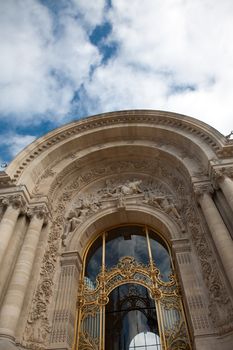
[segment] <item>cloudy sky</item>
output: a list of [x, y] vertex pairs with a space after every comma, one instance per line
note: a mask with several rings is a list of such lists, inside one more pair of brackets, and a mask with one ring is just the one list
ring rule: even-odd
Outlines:
[[116, 110], [129, 109], [161, 109], [186, 114], [204, 121], [210, 124], [226, 135], [233, 129], [232, 97], [233, 75], [233, 0], [71, 0], [0, 0], [0, 162], [9, 162], [20, 150], [37, 137], [54, 128], [70, 121], [79, 119], [85, 116]]

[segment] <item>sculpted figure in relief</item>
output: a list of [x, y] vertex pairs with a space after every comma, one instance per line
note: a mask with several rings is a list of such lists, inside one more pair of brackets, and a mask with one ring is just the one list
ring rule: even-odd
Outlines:
[[110, 198], [115, 196], [116, 194], [116, 187], [114, 187], [113, 182], [111, 180], [107, 179], [105, 182], [105, 187], [99, 191], [98, 192], [100, 195], [101, 193], [102, 198]]
[[127, 180], [125, 183], [118, 185], [115, 184], [110, 180], [109, 179], [105, 181], [105, 187], [98, 192], [99, 196], [100, 194], [102, 198], [111, 198], [127, 195], [139, 194], [143, 193], [143, 192], [140, 187], [142, 180], [135, 180], [131, 181]]
[[163, 209], [166, 213], [171, 215], [172, 216], [176, 219], [180, 220], [181, 218], [174, 203], [173, 204], [170, 198], [168, 198], [164, 197], [161, 202], [161, 205]]
[[147, 194], [146, 198], [143, 201], [143, 202], [156, 208], [160, 210], [163, 210], [161, 206], [161, 201], [162, 201], [164, 197], [157, 196], [156, 194], [152, 193], [152, 191], [148, 191]]
[[127, 181], [125, 184], [121, 185], [118, 186], [118, 192], [124, 195], [128, 195], [139, 194], [143, 192], [140, 188], [140, 186], [142, 182], [142, 180], [135, 180], [131, 181]]
[[64, 247], [65, 245], [65, 241], [70, 232], [73, 232], [78, 225], [79, 224], [91, 213], [93, 213], [100, 209], [100, 204], [95, 196], [94, 197], [93, 195], [88, 198], [80, 199], [79, 200], [69, 213], [69, 214], [66, 219], [66, 221], [64, 227], [64, 232], [61, 238], [62, 238], [62, 243]]

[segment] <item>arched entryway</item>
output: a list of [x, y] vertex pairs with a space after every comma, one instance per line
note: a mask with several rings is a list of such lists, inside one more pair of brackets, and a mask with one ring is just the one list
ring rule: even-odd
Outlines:
[[187, 326], [184, 314], [182, 299], [170, 252], [170, 247], [161, 235], [146, 225], [131, 224], [112, 228], [103, 232], [89, 244], [85, 252], [82, 275], [79, 285], [77, 319], [74, 349], [82, 350], [87, 349], [125, 350], [132, 349], [165, 350], [190, 349], [190, 344]]

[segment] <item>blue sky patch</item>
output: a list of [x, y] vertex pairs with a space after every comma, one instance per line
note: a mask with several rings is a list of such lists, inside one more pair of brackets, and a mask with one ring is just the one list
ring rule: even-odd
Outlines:
[[96, 26], [94, 30], [92, 32], [89, 37], [91, 43], [97, 47], [102, 56], [102, 62], [100, 63], [104, 64], [117, 53], [117, 43], [115, 42], [109, 42], [107, 39], [108, 37], [111, 33], [112, 29], [112, 25], [108, 22], [104, 22], [103, 24]]

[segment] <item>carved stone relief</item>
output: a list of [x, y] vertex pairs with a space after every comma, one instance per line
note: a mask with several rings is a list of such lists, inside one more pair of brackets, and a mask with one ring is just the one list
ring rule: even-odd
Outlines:
[[79, 161], [76, 161], [70, 165], [59, 175], [55, 178], [51, 186], [48, 196], [52, 200], [56, 191], [63, 186], [67, 176], [71, 176], [71, 174], [77, 174], [76, 179], [71, 181], [69, 185], [65, 187], [65, 191], [80, 190], [94, 180], [107, 176], [118, 174], [129, 173], [138, 174], [136, 173], [148, 174], [157, 178], [166, 179], [166, 183], [168, 183], [175, 193], [179, 194], [180, 197], [190, 193], [190, 186], [188, 181], [187, 174], [181, 174], [179, 169], [175, 167], [166, 167], [162, 162], [157, 159], [156, 160], [146, 159], [140, 159], [131, 161], [125, 160], [108, 162], [100, 164], [95, 164], [92, 168], [88, 167], [88, 170], [80, 169], [80, 165]]
[[37, 180], [35, 184], [35, 186], [32, 193], [34, 195], [38, 195], [42, 193], [43, 193], [43, 188], [46, 187], [47, 179], [51, 177], [53, 178], [54, 177], [56, 173], [54, 171], [50, 166], [49, 168], [47, 168]]
[[209, 311], [214, 326], [220, 334], [233, 330], [233, 305], [225, 286], [225, 283], [222, 277], [219, 273], [219, 269], [206, 235], [200, 223], [200, 218], [197, 212], [197, 210], [194, 204], [187, 201], [186, 205], [184, 206], [185, 210], [186, 224], [191, 235], [191, 237], [197, 252], [201, 266], [204, 280], [206, 284], [209, 295]]
[[[49, 304], [52, 296], [53, 280], [58, 258], [62, 245], [65, 246], [67, 236], [86, 218], [100, 210], [110, 202], [115, 205], [120, 209], [124, 208], [130, 198], [137, 198], [141, 204], [156, 207], [156, 198], [158, 198], [160, 209], [169, 215], [180, 224], [181, 220], [178, 204], [174, 202], [174, 195], [166, 184], [152, 179], [158, 176], [165, 179], [170, 182], [174, 192], [182, 196], [188, 192], [186, 185], [177, 177], [178, 171], [166, 169], [164, 166], [160, 165], [158, 161], [141, 160], [139, 161], [131, 161], [111, 162], [83, 172], [63, 189], [63, 193], [57, 198], [57, 204], [53, 203], [53, 220], [49, 235], [47, 249], [43, 258], [40, 274], [39, 282], [34, 295], [23, 339], [23, 345], [30, 348], [40, 348], [47, 342], [51, 326], [49, 319]], [[102, 185], [89, 193], [85, 191], [82, 194], [82, 189], [97, 178], [110, 175], [109, 180], [102, 180]], [[153, 178], [151, 177], [145, 181], [143, 175], [137, 176], [129, 174], [139, 172], [145, 174], [153, 174]], [[120, 180], [120, 174], [125, 174], [123, 180]], [[60, 180], [64, 184], [64, 178]]]
[[63, 193], [60, 197], [57, 205], [53, 213], [52, 224], [50, 228], [46, 250], [42, 260], [39, 281], [33, 297], [28, 318], [23, 336], [22, 343], [23, 346], [30, 349], [44, 349], [45, 343], [47, 343], [51, 329], [51, 325], [49, 317], [49, 306], [53, 292], [53, 279], [56, 267], [57, 267], [57, 261], [60, 250], [60, 239], [63, 226], [63, 214], [67, 205], [71, 198], [71, 193], [69, 194]]
[[181, 206], [177, 202], [167, 186], [158, 180], [154, 180], [151, 178], [145, 177], [137, 178], [128, 176], [128, 180], [121, 180], [114, 178], [108, 178], [100, 187], [100, 189], [91, 189], [83, 194], [79, 193], [78, 201], [74, 201], [66, 217], [64, 225], [64, 232], [62, 236], [62, 243], [64, 247], [66, 244], [66, 239], [71, 231], [72, 233], [77, 226], [83, 222], [86, 218], [100, 210], [113, 205], [120, 209], [125, 209], [129, 203], [133, 200], [140, 205], [148, 205], [165, 213], [178, 223], [178, 224], [183, 232], [185, 230], [180, 213]]

